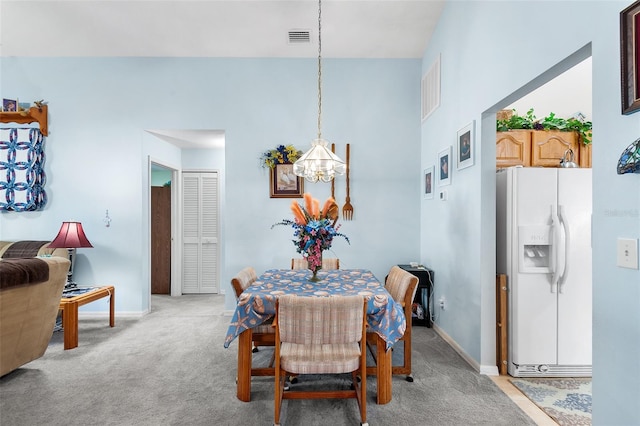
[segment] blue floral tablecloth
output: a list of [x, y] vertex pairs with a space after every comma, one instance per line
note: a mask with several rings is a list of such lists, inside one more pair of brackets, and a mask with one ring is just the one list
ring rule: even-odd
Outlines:
[[406, 321], [401, 304], [395, 302], [386, 289], [370, 271], [361, 269], [353, 269], [318, 271], [319, 282], [308, 281], [312, 273], [308, 270], [272, 269], [262, 274], [254, 284], [249, 287], [241, 294], [224, 342], [224, 347], [228, 348], [231, 342], [246, 329], [255, 327], [275, 316], [275, 303], [278, 296], [284, 294], [295, 294], [299, 296], [320, 297], [334, 295], [362, 295], [368, 297], [367, 321], [372, 331], [376, 332], [387, 344], [387, 350], [405, 333]]

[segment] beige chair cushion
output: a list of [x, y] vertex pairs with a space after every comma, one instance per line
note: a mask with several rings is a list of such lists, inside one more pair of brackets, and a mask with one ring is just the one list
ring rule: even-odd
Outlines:
[[243, 291], [247, 288], [257, 280], [257, 275], [254, 268], [249, 266], [250, 267], [246, 267], [240, 271], [232, 278], [231, 282], [237, 299]]
[[279, 299], [278, 323], [281, 345], [280, 352], [282, 369], [297, 374], [320, 374], [353, 372], [359, 368], [360, 347], [359, 343], [362, 338], [363, 296], [301, 297], [287, 295]]
[[[323, 257], [322, 261], [322, 265], [321, 269], [326, 271], [327, 270], [335, 270], [339, 269], [339, 258], [325, 258]], [[291, 269], [296, 270], [308, 269], [308, 261], [304, 258], [293, 258], [292, 261]]]
[[283, 343], [280, 350], [281, 358], [281, 365], [284, 370], [298, 374], [335, 374], [351, 372], [359, 368], [360, 356], [360, 347], [358, 343], [321, 345], [306, 345], [290, 343]]
[[[407, 289], [409, 288], [412, 280], [418, 280], [414, 275], [397, 266], [393, 266], [390, 271], [386, 280], [385, 287], [396, 302], [400, 303], [404, 302]], [[410, 300], [413, 300], [417, 286], [413, 288], [413, 293]]]

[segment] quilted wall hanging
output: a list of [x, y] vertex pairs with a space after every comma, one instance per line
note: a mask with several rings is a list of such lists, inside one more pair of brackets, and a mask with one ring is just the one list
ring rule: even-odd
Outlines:
[[44, 187], [46, 180], [44, 169], [45, 159], [44, 144], [45, 138], [38, 128], [1, 127], [0, 132], [0, 211], [34, 211], [43, 209], [47, 201], [46, 193]]

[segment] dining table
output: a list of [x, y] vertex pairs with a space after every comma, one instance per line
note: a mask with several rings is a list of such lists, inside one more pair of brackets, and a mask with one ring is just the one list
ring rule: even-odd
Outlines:
[[[276, 300], [281, 295], [292, 294], [303, 297], [319, 297], [361, 295], [367, 299], [367, 326], [377, 337], [376, 352], [377, 404], [385, 404], [390, 402], [392, 393], [391, 348], [403, 335], [406, 329], [406, 321], [401, 304], [396, 302], [383, 285], [370, 270], [362, 269], [320, 270], [317, 275], [319, 280], [315, 282], [310, 280], [312, 274], [310, 270], [270, 269], [259, 276], [255, 282], [241, 293], [225, 338], [224, 347], [228, 348], [232, 341], [238, 337], [238, 347], [237, 398], [246, 402], [250, 401], [251, 386], [252, 329], [274, 317], [276, 312]], [[367, 344], [363, 335], [363, 345]]]

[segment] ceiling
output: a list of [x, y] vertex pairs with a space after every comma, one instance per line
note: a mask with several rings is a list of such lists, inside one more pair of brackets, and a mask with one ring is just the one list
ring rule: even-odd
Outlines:
[[[0, 0], [0, 55], [6, 57], [16, 56], [39, 57], [103, 57], [107, 56], [182, 57], [262, 57], [275, 58], [318, 57], [318, 2], [314, 0], [176, 0], [165, 1], [145, 0], [82, 0], [78, 1], [44, 0]], [[323, 0], [322, 5], [322, 56], [338, 58], [421, 58], [446, 0]], [[289, 43], [290, 30], [310, 31], [310, 41], [306, 43]]]
[[[317, 0], [97, 0], [0, 0], [0, 57], [195, 57], [312, 58], [318, 56], [318, 4]], [[443, 8], [445, 0], [323, 0], [322, 5], [322, 58], [421, 58]], [[155, 129], [148, 132], [181, 148], [208, 148], [224, 146], [224, 132], [215, 130]], [[290, 43], [289, 31], [309, 31], [309, 42]]]

